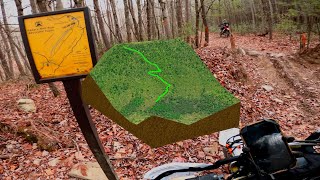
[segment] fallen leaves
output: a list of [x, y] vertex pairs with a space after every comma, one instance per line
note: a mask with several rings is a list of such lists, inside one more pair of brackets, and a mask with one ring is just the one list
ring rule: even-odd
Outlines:
[[[53, 179], [69, 179], [68, 174], [71, 168], [80, 162], [95, 160], [79, 129], [68, 102], [61, 83], [56, 83], [61, 92], [61, 96], [53, 98], [46, 85], [40, 85], [30, 89], [29, 99], [33, 99], [37, 107], [37, 113], [28, 113], [19, 111], [16, 105], [16, 100], [20, 99], [24, 93], [25, 80], [0, 84], [0, 153], [5, 154], [19, 154], [19, 156], [11, 159], [0, 159], [0, 173], [4, 179], [20, 179], [27, 176], [31, 179], [44, 179], [49, 176]], [[288, 86], [281, 86], [281, 77], [277, 76], [271, 81], [266, 78], [269, 67], [262, 64], [263, 59], [255, 58], [246, 55], [238, 56], [235, 62], [228, 49], [219, 47], [227, 43], [228, 39], [219, 38], [214, 35], [208, 47], [198, 49], [197, 52], [213, 74], [223, 86], [241, 100], [241, 108], [240, 127], [265, 117], [269, 117], [277, 119], [286, 134], [295, 136], [300, 139], [305, 137], [319, 126], [319, 112], [312, 117], [308, 116], [303, 109], [302, 101], [309, 103], [313, 107], [319, 106], [317, 101], [312, 98], [306, 99]], [[143, 174], [158, 165], [174, 161], [183, 162], [197, 162], [212, 163], [219, 159], [221, 151], [216, 141], [218, 137], [217, 133], [183, 141], [157, 148], [152, 149], [109, 119], [94, 109], [90, 110], [106, 153], [110, 156], [112, 163], [121, 179], [142, 179]], [[44, 134], [50, 131], [49, 136], [57, 140], [57, 149], [51, 152], [41, 150], [38, 143], [33, 144], [26, 142], [24, 138], [8, 133], [9, 128], [3, 126], [8, 124], [15, 126], [20, 122], [26, 122], [34, 119], [35, 126], [45, 129]], [[288, 54], [292, 53], [296, 49], [291, 42], [284, 42], [276, 49], [277, 40], [269, 43], [267, 39], [250, 36], [236, 37], [236, 45], [257, 50], [265, 49], [264, 52], [271, 51]], [[247, 75], [248, 81], [243, 82], [236, 79], [242, 76], [238, 68], [240, 64]], [[315, 94], [319, 93], [319, 87], [315, 81], [312, 87], [307, 84], [306, 89]], [[88, 170], [84, 165], [78, 169], [82, 175], [89, 175]], [[294, 66], [293, 70], [308, 74], [305, 69]], [[273, 90], [267, 91], [262, 88], [263, 84], [272, 86]], [[301, 81], [310, 81], [313, 79], [304, 77]], [[53, 162], [56, 158], [57, 162]]]
[[81, 164], [77, 166], [77, 170], [78, 168], [83, 176], [87, 176], [87, 166], [86, 166], [82, 164]]
[[45, 172], [47, 176], [50, 176], [54, 174], [54, 170], [50, 169], [46, 169]]
[[218, 153], [219, 147], [218, 143], [216, 141], [213, 145], [203, 148], [203, 151], [208, 154], [214, 155]]

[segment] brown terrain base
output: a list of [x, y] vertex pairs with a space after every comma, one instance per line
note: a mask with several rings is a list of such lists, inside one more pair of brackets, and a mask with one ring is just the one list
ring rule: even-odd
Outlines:
[[234, 127], [238, 127], [239, 123], [240, 111], [240, 103], [236, 104], [216, 113], [190, 125], [186, 125], [169, 120], [164, 119], [159, 117], [152, 116], [137, 125], [134, 124], [129, 121], [114, 108], [109, 101], [102, 92], [90, 75], [83, 81], [83, 86], [82, 95], [85, 102], [91, 105], [98, 110], [121, 126], [152, 147], [157, 147], [172, 143], [183, 140], [193, 138], [199, 136], [213, 133], [222, 130]]

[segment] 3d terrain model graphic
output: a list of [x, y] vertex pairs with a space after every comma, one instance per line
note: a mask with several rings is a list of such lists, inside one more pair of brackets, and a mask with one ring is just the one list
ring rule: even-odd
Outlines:
[[83, 98], [85, 102], [91, 105], [118, 124], [151, 146], [156, 147], [186, 139], [193, 138], [201, 135], [210, 134], [217, 131], [238, 126], [240, 111], [240, 101], [222, 87], [209, 70], [190, 46], [181, 40], [167, 40], [165, 41], [150, 41], [116, 45], [106, 52], [83, 82]]

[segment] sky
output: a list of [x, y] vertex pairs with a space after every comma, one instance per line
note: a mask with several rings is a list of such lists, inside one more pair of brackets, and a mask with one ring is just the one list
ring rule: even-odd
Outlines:
[[[8, 19], [8, 23], [10, 24], [18, 24], [17, 11], [14, 0], [4, 0], [4, 3], [6, 12]], [[29, 0], [22, 0], [22, 5], [24, 9], [24, 15], [31, 14], [31, 8], [29, 2]], [[91, 0], [87, 0], [85, 1], [88, 7], [92, 10], [94, 9], [93, 6], [93, 1]], [[105, 4], [105, 0], [99, 0], [101, 10], [104, 11], [106, 6]], [[65, 8], [69, 8], [70, 6], [70, 0], [62, 0], [63, 3]], [[116, 0], [117, 4], [117, 6], [120, 6], [120, 2], [119, 2]], [[2, 23], [2, 16], [0, 13], [1, 21]], [[18, 25], [14, 25], [16, 26]]]

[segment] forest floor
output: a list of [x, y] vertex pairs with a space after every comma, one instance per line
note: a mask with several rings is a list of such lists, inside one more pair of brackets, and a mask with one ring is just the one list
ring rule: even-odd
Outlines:
[[[209, 46], [200, 48], [196, 50], [200, 57], [223, 86], [241, 100], [241, 108], [240, 127], [264, 118], [273, 118], [278, 120], [285, 134], [294, 136], [298, 139], [306, 138], [311, 132], [319, 128], [320, 122], [320, 46], [300, 56], [296, 54], [300, 42], [290, 40], [286, 37], [276, 37], [274, 41], [269, 41], [267, 37], [259, 37], [251, 35], [241, 36], [235, 36], [236, 47], [239, 47], [238, 53], [233, 53], [229, 46], [230, 42], [228, 38], [221, 38], [211, 33]], [[56, 83], [61, 91], [61, 96], [54, 98], [47, 85], [35, 85], [31, 79], [25, 78], [17, 80], [0, 83], [0, 179], [74, 179], [67, 175], [72, 167], [80, 162], [95, 161], [80, 131], [73, 115], [61, 83]], [[144, 173], [156, 166], [174, 161], [185, 162], [200, 162], [211, 163], [222, 157], [221, 148], [218, 144], [218, 133], [183, 141], [153, 149], [92, 108], [91, 113], [95, 122], [100, 138], [120, 179], [142, 179]], [[18, 109], [17, 100], [27, 97], [34, 100], [37, 108], [36, 113], [27, 113]], [[29, 143], [34, 135], [38, 135], [38, 143]], [[79, 166], [82, 174], [86, 174], [86, 170]], [[318, 43], [312, 43], [311, 47], [315, 47]]]

